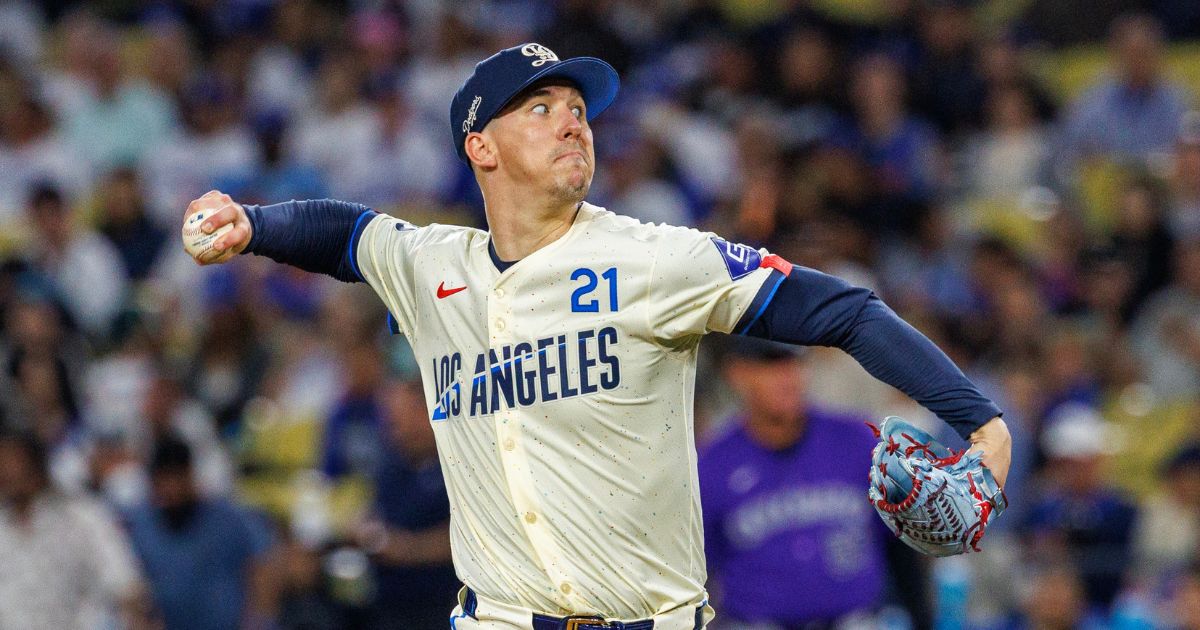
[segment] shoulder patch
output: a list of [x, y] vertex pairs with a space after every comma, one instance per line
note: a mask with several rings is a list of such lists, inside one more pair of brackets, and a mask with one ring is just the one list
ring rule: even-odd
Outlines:
[[731, 279], [736, 280], [749, 274], [761, 266], [761, 255], [756, 249], [746, 245], [731, 243], [718, 237], [711, 237], [711, 240], [721, 255]]

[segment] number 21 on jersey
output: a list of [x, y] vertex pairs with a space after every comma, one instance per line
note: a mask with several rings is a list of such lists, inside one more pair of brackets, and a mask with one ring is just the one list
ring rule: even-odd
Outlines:
[[618, 311], [617, 274], [616, 267], [611, 267], [598, 276], [591, 268], [580, 268], [571, 273], [570, 279], [574, 282], [582, 280], [582, 284], [573, 291], [571, 298], [571, 312], [578, 312], [593, 313], [600, 312], [601, 297], [603, 297], [603, 291], [597, 291], [601, 277], [605, 280], [607, 285], [608, 309], [612, 312]]

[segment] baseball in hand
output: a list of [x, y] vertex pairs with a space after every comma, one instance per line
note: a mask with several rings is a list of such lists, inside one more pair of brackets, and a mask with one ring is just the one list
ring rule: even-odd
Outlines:
[[201, 227], [206, 218], [212, 215], [215, 211], [201, 210], [188, 217], [182, 229], [182, 238], [185, 250], [191, 255], [198, 259], [208, 256], [214, 251], [213, 244], [222, 236], [232, 230], [233, 224], [229, 223], [219, 227], [209, 234], [205, 234]]

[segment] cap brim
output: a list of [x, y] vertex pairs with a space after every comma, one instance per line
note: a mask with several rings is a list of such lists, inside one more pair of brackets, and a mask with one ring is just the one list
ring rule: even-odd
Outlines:
[[549, 78], [560, 77], [570, 80], [578, 86], [586, 105], [589, 122], [610, 106], [615, 99], [619, 86], [619, 75], [612, 66], [600, 59], [591, 57], [576, 57], [553, 65], [533, 75], [523, 83], [501, 107], [505, 107], [518, 95], [536, 82]]

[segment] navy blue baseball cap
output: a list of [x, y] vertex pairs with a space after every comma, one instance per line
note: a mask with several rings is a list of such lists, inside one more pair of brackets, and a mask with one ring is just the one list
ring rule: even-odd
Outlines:
[[451, 128], [457, 154], [462, 161], [469, 164], [464, 144], [467, 133], [481, 130], [512, 98], [538, 80], [553, 77], [561, 77], [574, 83], [580, 91], [586, 105], [588, 121], [592, 120], [613, 102], [619, 87], [619, 78], [615, 68], [602, 60], [591, 57], [577, 57], [561, 61], [549, 48], [536, 43], [528, 43], [500, 51], [477, 64], [473, 73], [455, 94], [450, 107]]

